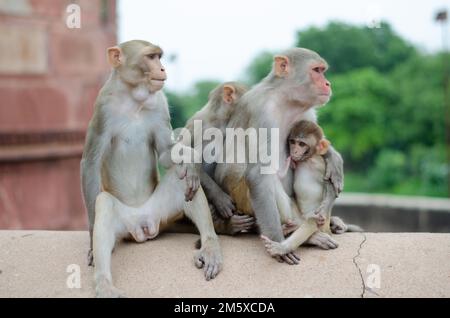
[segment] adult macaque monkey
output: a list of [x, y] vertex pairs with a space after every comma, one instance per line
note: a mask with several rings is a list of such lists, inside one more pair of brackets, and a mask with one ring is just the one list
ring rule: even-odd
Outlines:
[[[301, 48], [294, 48], [274, 57], [274, 61], [271, 73], [243, 96], [234, 114], [230, 120], [229, 127], [246, 129], [251, 127], [256, 128], [279, 128], [279, 162], [285, 162], [287, 157], [286, 142], [289, 133], [294, 124], [302, 119], [316, 122], [315, 106], [326, 104], [331, 96], [331, 85], [325, 77], [325, 73], [328, 67], [327, 62], [315, 52]], [[247, 192], [251, 202], [251, 208], [255, 215], [261, 234], [276, 242], [280, 242], [284, 239], [275, 193], [277, 173], [267, 174], [261, 173], [262, 162], [250, 163], [245, 164], [221, 164], [216, 167], [216, 181], [231, 194], [238, 207], [247, 200]], [[327, 165], [324, 179], [330, 180], [336, 195], [340, 193], [343, 187], [343, 161], [341, 157], [331, 146], [325, 158]], [[329, 234], [318, 231], [309, 238], [308, 242], [326, 249], [335, 244]], [[299, 260], [298, 256], [291, 252], [275, 257], [280, 261], [284, 261], [290, 264], [297, 264]], [[292, 198], [292, 170], [283, 180], [284, 191]], [[303, 223], [298, 230], [309, 232], [308, 223]], [[270, 149], [270, 138], [267, 143], [267, 149]], [[239, 191], [234, 190], [239, 187]]]
[[[222, 257], [217, 236], [214, 231], [208, 204], [201, 188], [196, 165], [186, 162], [176, 164], [172, 161], [171, 150], [174, 145], [167, 102], [164, 94], [161, 90], [166, 79], [166, 72], [160, 61], [162, 50], [149, 42], [133, 40], [107, 50], [109, 62], [113, 68], [112, 74], [98, 95], [93, 116], [88, 127], [85, 147], [81, 163], [82, 190], [89, 217], [89, 229], [91, 241], [90, 262], [95, 261], [95, 281], [97, 297], [118, 297], [123, 294], [113, 286], [111, 271], [111, 254], [117, 239], [130, 236], [138, 242], [153, 238], [170, 223], [185, 213], [196, 224], [201, 236], [202, 249], [197, 252], [194, 259], [197, 267], [203, 267], [207, 281], [215, 277], [221, 269]], [[161, 165], [169, 170], [160, 183], [157, 167], [158, 156]]]
[[[205, 150], [208, 145], [219, 142], [222, 146], [223, 140], [210, 140], [206, 137], [208, 130], [212, 128], [220, 130], [222, 136], [225, 136], [225, 130], [231, 116], [234, 112], [237, 104], [239, 100], [248, 89], [242, 84], [235, 82], [226, 82], [218, 86], [210, 92], [207, 104], [190, 118], [185, 127], [190, 132], [191, 139], [187, 145], [199, 151]], [[220, 188], [213, 179], [217, 160], [212, 162], [211, 158], [206, 158], [202, 157], [202, 171], [200, 171], [200, 178], [202, 187], [205, 192], [208, 201], [212, 204], [211, 209], [216, 232], [231, 235], [250, 229], [254, 226], [255, 222], [253, 216], [235, 214], [236, 209], [231, 197]], [[216, 160], [224, 154], [221, 153], [215, 153]], [[220, 147], [214, 147], [215, 152], [219, 152]], [[195, 127], [201, 123], [201, 126]]]

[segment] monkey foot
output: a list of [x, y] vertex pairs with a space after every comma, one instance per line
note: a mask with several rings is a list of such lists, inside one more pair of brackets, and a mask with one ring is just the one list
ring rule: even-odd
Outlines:
[[348, 227], [347, 226], [343, 221], [342, 219], [336, 217], [332, 217], [330, 220], [330, 226], [332, 233], [337, 234], [342, 234], [348, 231]]
[[112, 283], [105, 279], [100, 279], [96, 287], [96, 294], [97, 298], [125, 298], [124, 293], [120, 290], [112, 285]]
[[203, 244], [201, 249], [195, 253], [194, 260], [195, 266], [200, 269], [203, 268], [206, 280], [208, 281], [216, 277], [222, 268], [222, 263], [223, 263], [221, 250], [219, 244], [218, 239], [209, 239]]
[[307, 243], [313, 245], [314, 245], [326, 250], [330, 249], [334, 249], [338, 247], [338, 243], [329, 235], [328, 234], [323, 232], [317, 231], [308, 239]]
[[264, 244], [267, 252], [278, 261], [282, 263], [283, 262], [285, 262], [290, 265], [295, 265], [299, 264], [300, 259], [296, 254], [291, 251], [290, 251], [281, 243], [270, 240], [269, 238], [263, 235], [260, 236], [260, 237]]

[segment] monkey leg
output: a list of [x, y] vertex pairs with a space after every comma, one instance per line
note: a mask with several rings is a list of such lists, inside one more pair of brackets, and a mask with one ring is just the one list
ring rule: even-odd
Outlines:
[[242, 213], [246, 215], [255, 216], [251, 205], [249, 189], [248, 184], [244, 177], [242, 177], [238, 180], [234, 180], [234, 179], [230, 177], [225, 177], [224, 183], [236, 205], [236, 209]]
[[[277, 242], [283, 241], [284, 237], [277, 205], [274, 186], [275, 187], [274, 179], [278, 176], [270, 175], [264, 175], [260, 173], [259, 166], [255, 164], [246, 175], [246, 182], [248, 182], [252, 208], [255, 213], [258, 226], [261, 234]], [[292, 252], [274, 257], [280, 262], [285, 262], [290, 265], [298, 264], [300, 259], [295, 253]]]
[[332, 231], [330, 227], [331, 216], [332, 208], [336, 199], [336, 195], [333, 184], [329, 181], [324, 181], [324, 184], [322, 198], [323, 198], [319, 206], [313, 214], [321, 215], [324, 219], [325, 217], [325, 222], [320, 228], [321, 231], [331, 235]]
[[94, 276], [96, 292], [97, 297], [105, 298], [103, 297], [112, 298], [123, 297], [123, 294], [120, 290], [113, 286], [111, 270], [111, 254], [117, 238], [126, 232], [125, 227], [122, 227], [116, 216], [114, 209], [114, 197], [104, 191], [97, 196], [95, 207], [96, 214], [93, 232], [93, 255], [95, 262]]
[[294, 251], [301, 245], [308, 240], [311, 235], [317, 231], [317, 226], [315, 220], [309, 219], [301, 224], [298, 229], [293, 232], [288, 238], [281, 242], [275, 242], [271, 240], [265, 236], [261, 236], [266, 249], [271, 256], [281, 256], [290, 253]]
[[184, 202], [184, 213], [193, 221], [200, 233], [201, 241], [201, 249], [197, 251], [194, 257], [194, 261], [197, 268], [203, 268], [204, 270], [206, 281], [215, 278], [222, 268], [223, 260], [218, 238], [215, 232], [207, 200], [202, 188], [199, 189], [191, 202]]
[[190, 218], [197, 228], [200, 234], [201, 240], [201, 249], [196, 252], [194, 259], [196, 267], [204, 269], [205, 278], [209, 280], [217, 276], [222, 266], [222, 255], [218, 238], [214, 230], [211, 214], [207, 200], [202, 188], [200, 187], [194, 196], [192, 201], [186, 202], [184, 195], [186, 187], [186, 180], [180, 180], [175, 171], [175, 167], [169, 169], [161, 182], [156, 188], [150, 199], [150, 205], [149, 210], [153, 213], [158, 213], [162, 220], [167, 219], [165, 223], [170, 224], [173, 219], [178, 217], [180, 212], [184, 211], [185, 215]]

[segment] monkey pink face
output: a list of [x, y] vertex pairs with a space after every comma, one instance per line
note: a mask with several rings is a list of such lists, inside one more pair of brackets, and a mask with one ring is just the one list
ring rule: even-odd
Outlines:
[[161, 58], [162, 52], [152, 50], [152, 48], [146, 48], [143, 54], [142, 61], [144, 72], [149, 90], [150, 92], [155, 92], [163, 88], [165, 80], [168, 79], [164, 68], [160, 60]]
[[331, 83], [326, 79], [325, 74], [327, 70], [327, 65], [320, 63], [312, 64], [312, 65], [309, 71], [310, 78], [315, 89], [319, 106], [327, 103], [331, 97], [332, 92], [331, 87]]
[[304, 161], [308, 159], [316, 153], [314, 153], [315, 148], [310, 146], [311, 145], [312, 145], [316, 142], [315, 138], [311, 136], [307, 136], [306, 138], [290, 138], [289, 141], [290, 155], [293, 161], [297, 162]]

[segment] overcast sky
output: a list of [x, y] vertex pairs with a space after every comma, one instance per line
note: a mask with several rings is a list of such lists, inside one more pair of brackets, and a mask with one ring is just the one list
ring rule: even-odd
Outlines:
[[[152, 1], [131, 0], [119, 0], [118, 12], [119, 24], [119, 42], [135, 39], [144, 39], [159, 45], [165, 50], [165, 63], [168, 70], [167, 88], [186, 91], [195, 81], [202, 79], [233, 80], [241, 78], [245, 68], [258, 53], [264, 50], [279, 50], [293, 46], [297, 30], [310, 26], [324, 26], [331, 20], [338, 20], [351, 23], [367, 25], [370, 21], [382, 19], [388, 21], [398, 33], [426, 52], [440, 50], [442, 41], [440, 26], [434, 22], [434, 16], [437, 10], [443, 8], [450, 9], [449, 0], [425, 0], [421, 1], [401, 0], [383, 0], [369, 1], [347, 0], [317, 0], [313, 1], [285, 0], [163, 0]], [[171, 64], [167, 57], [174, 53], [179, 57]]]

